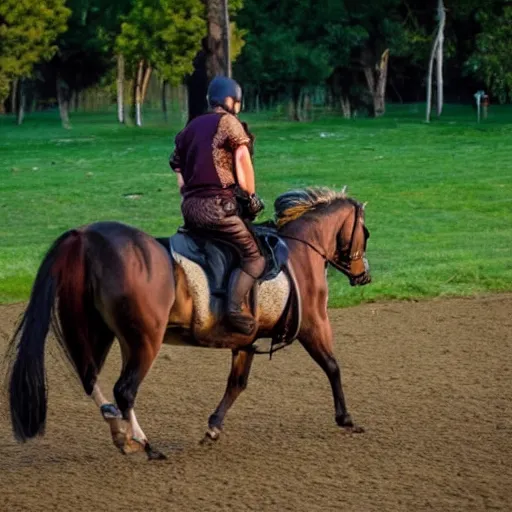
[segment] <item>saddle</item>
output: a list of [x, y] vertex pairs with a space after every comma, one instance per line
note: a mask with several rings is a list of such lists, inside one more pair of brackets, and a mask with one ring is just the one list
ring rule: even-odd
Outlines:
[[[227, 297], [229, 280], [232, 273], [240, 264], [241, 256], [236, 247], [223, 240], [212, 238], [211, 233], [204, 231], [179, 228], [176, 234], [168, 238], [157, 238], [158, 242], [165, 247], [173, 260], [178, 255], [198, 265], [203, 271], [208, 282], [211, 302], [209, 306], [217, 310]], [[252, 230], [266, 262], [264, 272], [255, 285], [250, 296], [250, 305], [254, 315], [257, 305], [257, 291], [260, 283], [277, 278], [282, 272], [287, 276], [291, 287], [288, 301], [280, 321], [276, 327], [276, 333], [271, 336], [272, 343], [269, 351], [255, 346], [256, 353], [265, 354], [270, 354], [288, 345], [296, 338], [301, 322], [301, 303], [293, 270], [289, 262], [289, 250], [287, 245], [277, 232], [275, 225], [271, 222], [252, 225]]]
[[[184, 228], [179, 228], [177, 233], [170, 238], [167, 245], [171, 253], [177, 253], [199, 265], [206, 273], [212, 295], [223, 296], [227, 294], [228, 283], [232, 272], [238, 267], [241, 257], [235, 246], [223, 240], [212, 238], [210, 233], [197, 230], [188, 230]], [[289, 250], [283, 239], [279, 237], [275, 228], [267, 224], [253, 225], [253, 232], [266, 262], [266, 266], [262, 275], [258, 280], [259, 282], [274, 279], [285, 267], [288, 260]]]

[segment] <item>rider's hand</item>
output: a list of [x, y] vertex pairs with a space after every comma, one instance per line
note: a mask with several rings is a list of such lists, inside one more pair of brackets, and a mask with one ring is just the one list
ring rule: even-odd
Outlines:
[[262, 211], [263, 211], [265, 207], [264, 203], [260, 197], [255, 193], [249, 196], [249, 200], [248, 209], [250, 214], [255, 217]]

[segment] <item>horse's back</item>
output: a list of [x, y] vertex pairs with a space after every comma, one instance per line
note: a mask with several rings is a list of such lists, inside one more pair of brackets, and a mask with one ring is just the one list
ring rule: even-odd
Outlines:
[[155, 240], [153, 237], [136, 227], [116, 221], [101, 221], [93, 223], [84, 226], [84, 231], [88, 233], [95, 233], [102, 236], [109, 241], [124, 239], [131, 240], [142, 239]]
[[83, 228], [89, 239], [102, 240], [103, 247], [111, 251], [115, 251], [119, 254], [126, 253], [129, 248], [140, 251], [150, 272], [151, 270], [151, 259], [158, 255], [159, 262], [167, 263], [165, 266], [168, 270], [171, 266], [171, 260], [168, 252], [162, 244], [157, 239], [145, 232], [133, 226], [119, 222], [113, 221], [102, 221], [87, 225]]

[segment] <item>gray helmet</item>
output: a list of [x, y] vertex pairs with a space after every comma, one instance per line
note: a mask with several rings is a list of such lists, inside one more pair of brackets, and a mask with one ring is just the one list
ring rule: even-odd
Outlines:
[[228, 77], [222, 76], [216, 76], [211, 82], [208, 88], [207, 97], [210, 108], [221, 107], [232, 113], [231, 109], [228, 109], [225, 103], [227, 98], [230, 97], [239, 102], [242, 102], [242, 90], [239, 84], [234, 80]]

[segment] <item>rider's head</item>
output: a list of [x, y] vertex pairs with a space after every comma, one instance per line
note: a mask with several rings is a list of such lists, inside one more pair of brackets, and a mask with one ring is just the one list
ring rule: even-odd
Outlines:
[[234, 80], [230, 78], [222, 76], [216, 76], [211, 82], [208, 88], [207, 98], [210, 108], [221, 107], [230, 113], [236, 115], [240, 112], [242, 99], [242, 90], [239, 84]]

